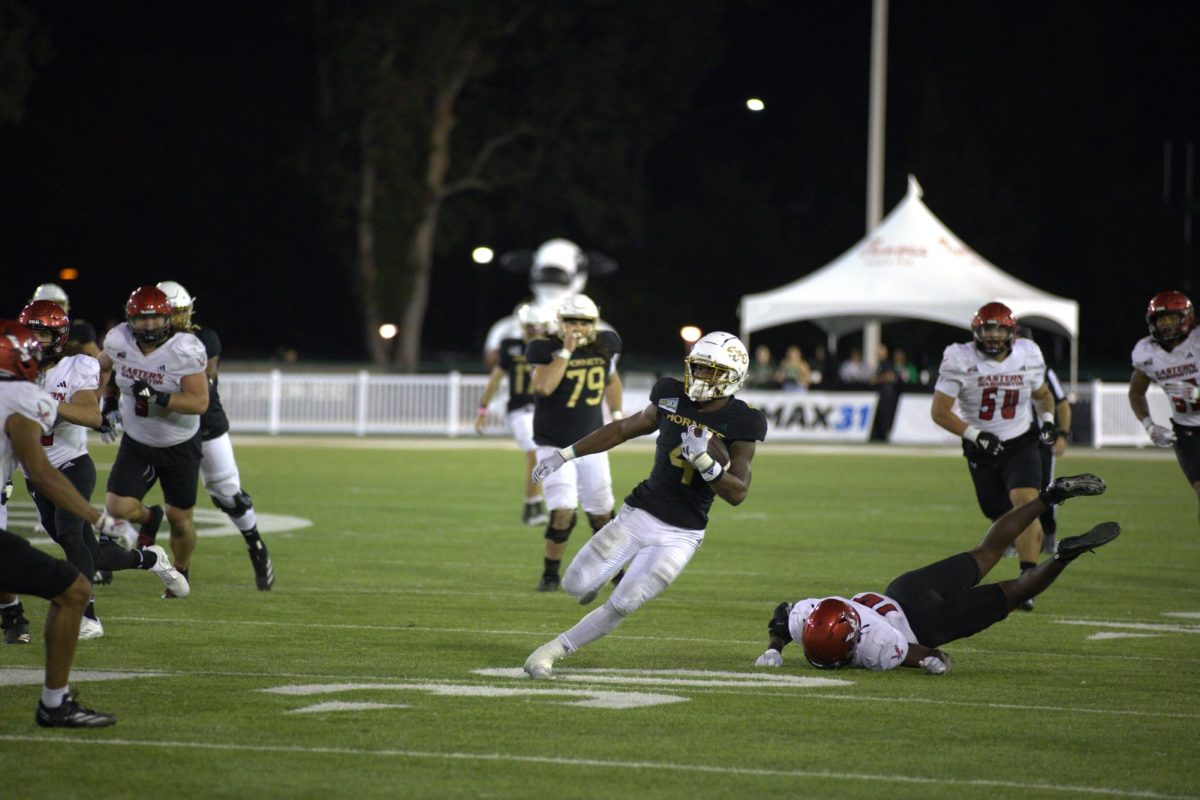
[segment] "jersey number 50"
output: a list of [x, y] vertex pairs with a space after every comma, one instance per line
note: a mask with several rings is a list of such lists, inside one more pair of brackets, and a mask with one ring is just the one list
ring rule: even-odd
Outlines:
[[[986, 387], [983, 392], [978, 416], [982, 420], [990, 420], [994, 418], [996, 407], [996, 395], [1001, 390], [997, 387]], [[1019, 391], [1004, 389], [1000, 413], [1001, 417], [1005, 419], [1012, 419], [1015, 415], [1018, 406], [1019, 396]]]

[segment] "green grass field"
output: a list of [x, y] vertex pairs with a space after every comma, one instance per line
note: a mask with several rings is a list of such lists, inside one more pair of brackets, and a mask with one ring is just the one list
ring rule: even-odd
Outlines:
[[[975, 545], [985, 529], [961, 457], [759, 450], [750, 498], [736, 510], [718, 501], [704, 546], [675, 585], [606, 638], [559, 664], [557, 681], [535, 683], [517, 675], [528, 652], [575, 622], [584, 613], [569, 595], [534, 593], [541, 568], [542, 531], [519, 525], [521, 457], [506, 439], [489, 449], [356, 447], [318, 440], [301, 446], [239, 444], [241, 474], [259, 512], [311, 519], [312, 526], [266, 534], [278, 576], [274, 591], [257, 593], [240, 538], [202, 535], [193, 564], [191, 598], [164, 602], [155, 576], [127, 571], [95, 591], [106, 637], [79, 643], [73, 683], [84, 703], [118, 714], [117, 726], [97, 731], [42, 730], [32, 723], [41, 680], [43, 600], [24, 597], [35, 645], [0, 647], [0, 798], [362, 798], [921, 797], [925, 798], [1200, 797], [1194, 749], [1200, 729], [1200, 550], [1195, 499], [1173, 460], [1076, 450], [1060, 466], [1060, 475], [1094, 470], [1110, 484], [1105, 497], [1073, 499], [1060, 510], [1060, 537], [1113, 518], [1125, 528], [1120, 540], [1071, 566], [1035, 609], [947, 647], [955, 658], [953, 674], [937, 678], [915, 671], [818, 673], [790, 646], [782, 670], [754, 669], [774, 604], [807, 596], [883, 589], [896, 574]], [[612, 454], [617, 502], [650, 469], [650, 450], [629, 445]], [[18, 488], [13, 529], [27, 534], [28, 501]], [[1005, 559], [989, 579], [1015, 577], [1015, 559]], [[96, 447], [97, 464], [111, 463], [113, 448]], [[574, 553], [587, 534], [581, 523], [569, 549]]]

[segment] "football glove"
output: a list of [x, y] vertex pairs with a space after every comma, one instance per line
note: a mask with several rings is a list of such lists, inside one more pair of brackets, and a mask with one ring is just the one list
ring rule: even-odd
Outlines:
[[952, 662], [949, 654], [941, 653], [940, 656], [936, 655], [931, 655], [926, 657], [919, 662], [919, 665], [924, 672], [934, 675], [943, 675], [948, 674], [951, 670]]
[[114, 443], [121, 437], [123, 429], [122, 419], [118, 399], [112, 396], [106, 396], [103, 401], [102, 408], [102, 423], [98, 429], [103, 443], [108, 444]]
[[702, 456], [707, 456], [708, 445], [713, 433], [708, 429], [697, 425], [686, 428], [681, 437], [682, 450], [680, 456], [698, 467], [697, 460]]
[[984, 431], [980, 431], [972, 426], [968, 426], [962, 437], [974, 445], [985, 453], [990, 456], [998, 456], [1004, 451], [1004, 443], [994, 434]]
[[134, 381], [130, 388], [132, 393], [135, 398], [143, 398], [148, 402], [153, 402], [162, 407], [166, 407], [169, 401], [170, 394], [155, 389], [144, 381]]
[[1200, 386], [1184, 382], [1167, 382], [1162, 384], [1162, 388], [1169, 397], [1189, 403], [1195, 403], [1200, 400]]
[[6, 505], [13, 493], [13, 485], [12, 481], [7, 481], [0, 490], [0, 506]]
[[127, 549], [132, 549], [136, 546], [137, 538], [137, 531], [126, 520], [115, 517], [106, 511], [102, 511], [99, 518], [93, 525], [95, 532], [109, 537], [123, 546]]
[[773, 649], [767, 649], [763, 654], [759, 656], [755, 663], [755, 666], [764, 667], [779, 667], [783, 665], [783, 661], [781, 653], [777, 650]]
[[1166, 427], [1155, 424], [1150, 424], [1146, 429], [1154, 445], [1165, 448], [1173, 446], [1176, 440], [1176, 435], [1173, 430]]
[[574, 458], [573, 447], [557, 450], [549, 456], [539, 461], [531, 473], [531, 477], [533, 484], [537, 485], [549, 475], [557, 471], [568, 461]]
[[1053, 420], [1042, 421], [1039, 431], [1039, 439], [1042, 444], [1046, 446], [1053, 446], [1059, 435], [1059, 429]]

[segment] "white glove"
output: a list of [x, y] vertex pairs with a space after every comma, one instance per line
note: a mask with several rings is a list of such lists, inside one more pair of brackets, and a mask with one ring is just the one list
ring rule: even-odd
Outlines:
[[114, 443], [121, 437], [123, 430], [123, 423], [121, 413], [118, 409], [113, 409], [103, 414], [103, 420], [99, 431], [102, 443], [109, 444]]
[[713, 433], [708, 429], [697, 425], [686, 428], [681, 437], [682, 450], [681, 457], [695, 465], [698, 458], [707, 455], [708, 445]]
[[1155, 424], [1151, 424], [1146, 429], [1152, 441], [1156, 446], [1165, 448], [1173, 446], [1176, 440], [1176, 435], [1173, 430], [1166, 427]]
[[531, 474], [532, 483], [536, 485], [540, 483], [544, 478], [560, 469], [566, 462], [574, 457], [573, 447], [556, 451], [547, 457], [538, 462]]
[[948, 674], [951, 670], [952, 663], [949, 654], [943, 654], [944, 660], [936, 655], [931, 655], [926, 657], [919, 662], [919, 665], [926, 673], [934, 675], [941, 675]]
[[778, 650], [772, 649], [767, 649], [763, 654], [759, 656], [755, 663], [755, 666], [766, 667], [780, 667], [783, 663], [782, 655]]
[[136, 529], [126, 520], [114, 517], [106, 511], [102, 511], [99, 519], [93, 526], [94, 530], [100, 534], [106, 535], [120, 544], [126, 549], [134, 549], [137, 544], [138, 534]]
[[1184, 382], [1167, 382], [1162, 384], [1162, 388], [1169, 397], [1189, 403], [1196, 403], [1200, 398], [1200, 386]]

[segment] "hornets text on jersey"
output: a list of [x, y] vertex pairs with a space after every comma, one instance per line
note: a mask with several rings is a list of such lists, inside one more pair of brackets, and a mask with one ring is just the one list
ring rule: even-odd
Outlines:
[[[563, 377], [554, 392], [547, 396], [535, 396], [534, 443], [544, 446], [567, 447], [603, 425], [602, 403], [609, 377], [621, 348], [621, 340], [614, 331], [600, 331], [592, 344], [576, 348], [570, 359]], [[562, 345], [558, 339], [531, 341], [526, 351], [526, 358], [531, 367], [551, 363], [556, 352]]]
[[716, 411], [704, 411], [686, 395], [682, 381], [672, 378], [659, 379], [651, 391], [650, 399], [657, 409], [658, 432], [654, 465], [649, 477], [636, 486], [625, 501], [629, 505], [646, 511], [666, 523], [685, 529], [700, 530], [705, 528], [715, 492], [689, 462], [680, 457], [682, 432], [690, 425], [699, 424], [710, 430], [727, 445], [737, 441], [764, 441], [767, 428], [765, 414], [735, 397]]

